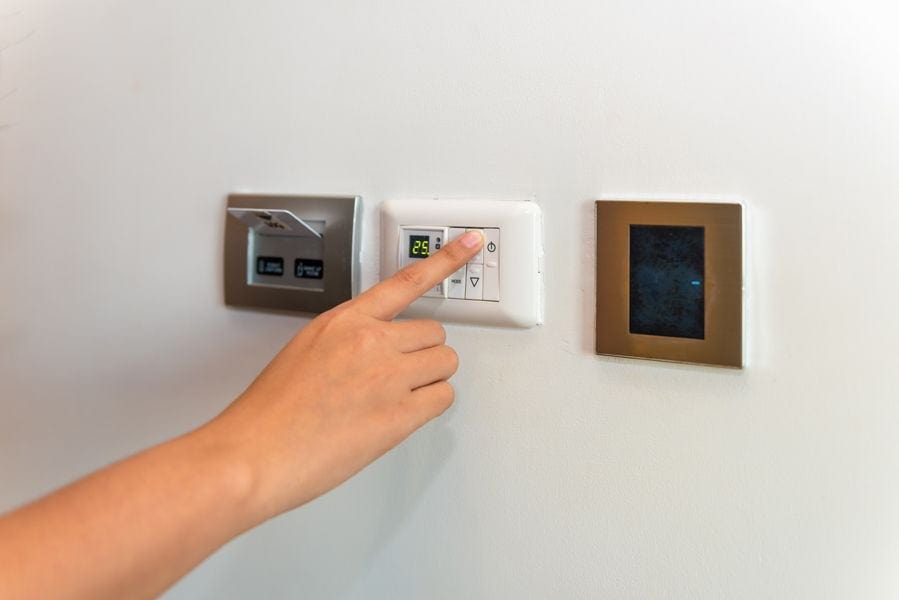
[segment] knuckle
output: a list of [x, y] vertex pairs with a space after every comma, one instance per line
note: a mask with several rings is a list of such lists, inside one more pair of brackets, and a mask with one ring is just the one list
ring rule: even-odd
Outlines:
[[366, 326], [359, 327], [355, 330], [354, 343], [357, 344], [359, 349], [365, 351], [370, 351], [379, 347], [383, 344], [386, 337], [386, 332], [384, 328], [370, 324]]
[[459, 355], [452, 347], [448, 346], [444, 346], [446, 350], [448, 364], [451, 368], [452, 372], [455, 373], [458, 369], [460, 362]]
[[446, 331], [443, 325], [436, 321], [428, 321], [428, 326], [432, 329], [434, 338], [441, 344], [444, 344], [446, 340]]
[[455, 398], [455, 391], [452, 385], [447, 382], [443, 382], [439, 384], [438, 383], [435, 392], [436, 399], [441, 413], [451, 406], [454, 402]]
[[398, 282], [404, 285], [414, 287], [422, 287], [425, 283], [425, 275], [417, 269], [405, 268], [396, 273], [395, 277]]
[[339, 317], [341, 312], [339, 308], [333, 308], [320, 314], [316, 317], [315, 317], [314, 321], [322, 325], [326, 325], [329, 324]]
[[443, 250], [450, 259], [456, 262], [465, 262], [468, 258], [467, 250], [463, 248], [460, 244], [448, 244]]
[[346, 335], [345, 331], [351, 331], [356, 328], [358, 320], [358, 316], [349, 310], [337, 307], [319, 315], [316, 319], [321, 325], [323, 331], [331, 335]]
[[327, 311], [319, 316], [318, 318], [322, 318], [328, 322], [338, 324], [346, 323], [352, 321], [356, 315], [350, 310], [341, 306], [338, 306]]
[[343, 317], [337, 312], [329, 311], [321, 314], [313, 320], [313, 323], [317, 328], [318, 333], [326, 335], [333, 335], [341, 329], [340, 323]]

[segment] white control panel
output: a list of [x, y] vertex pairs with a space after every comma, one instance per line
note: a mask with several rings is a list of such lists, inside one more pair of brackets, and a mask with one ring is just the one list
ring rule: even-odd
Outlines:
[[419, 226], [401, 226], [402, 234], [399, 250], [398, 264], [401, 268], [413, 262], [427, 258], [430, 254], [440, 249], [443, 243], [461, 236], [467, 231], [479, 231], [485, 239], [483, 248], [469, 263], [425, 294], [426, 297], [461, 299], [479, 301], [500, 302], [500, 227], [477, 228], [460, 226], [437, 227]]
[[472, 260], [429, 291], [405, 312], [403, 316], [436, 318], [440, 320], [475, 324], [520, 327], [531, 327], [542, 322], [542, 233], [541, 213], [536, 203], [522, 201], [435, 200], [401, 200], [382, 203], [381, 236], [381, 273], [383, 278], [416, 261], [423, 260], [440, 249], [444, 244], [471, 230], [480, 231], [485, 239], [483, 248]]

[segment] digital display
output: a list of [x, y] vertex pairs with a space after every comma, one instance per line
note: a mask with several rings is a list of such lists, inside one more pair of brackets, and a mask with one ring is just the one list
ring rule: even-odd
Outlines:
[[427, 235], [409, 235], [409, 258], [425, 258], [429, 256], [429, 247], [430, 237]]
[[274, 257], [258, 256], [256, 263], [256, 271], [258, 275], [282, 276], [284, 272], [284, 262], [282, 257]]
[[682, 226], [630, 225], [630, 242], [629, 325], [631, 333], [659, 336], [698, 339], [705, 339], [705, 231], [704, 227]]
[[323, 261], [315, 259], [296, 259], [295, 264], [295, 277], [309, 279], [323, 279]]

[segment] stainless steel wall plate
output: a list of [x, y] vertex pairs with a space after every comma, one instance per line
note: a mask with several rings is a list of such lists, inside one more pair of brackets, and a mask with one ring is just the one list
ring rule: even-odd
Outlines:
[[361, 198], [357, 196], [304, 196], [233, 194], [227, 199], [224, 258], [224, 288], [226, 304], [235, 306], [314, 313], [323, 312], [351, 298], [359, 292]]

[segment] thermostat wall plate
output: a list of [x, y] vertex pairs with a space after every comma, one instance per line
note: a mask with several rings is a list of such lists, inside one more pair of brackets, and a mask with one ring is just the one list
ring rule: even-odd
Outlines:
[[529, 328], [543, 322], [542, 243], [542, 215], [538, 204], [528, 201], [466, 200], [390, 200], [381, 204], [381, 278], [385, 279], [403, 267], [423, 259], [440, 250], [443, 245], [470, 230], [480, 231], [485, 239], [483, 248], [469, 263], [440, 283], [411, 305], [401, 316], [436, 319], [440, 321], [509, 327]]

